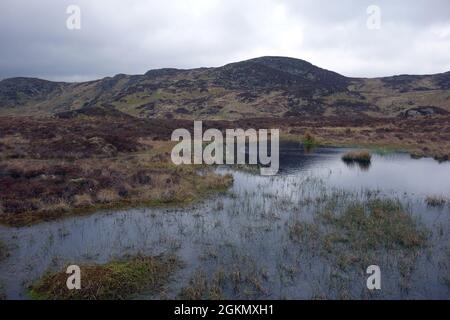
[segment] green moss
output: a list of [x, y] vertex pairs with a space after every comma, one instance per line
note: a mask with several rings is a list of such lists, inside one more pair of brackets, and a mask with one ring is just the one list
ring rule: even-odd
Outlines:
[[132, 298], [139, 294], [144, 293], [155, 294], [162, 289], [174, 271], [180, 267], [180, 263], [176, 257], [143, 257], [139, 256], [128, 260], [115, 261], [102, 265], [81, 265], [81, 290], [71, 290], [67, 289], [66, 281], [68, 276], [64, 270], [57, 273], [49, 273], [30, 287], [29, 296], [34, 299], [55, 300], [116, 300]]

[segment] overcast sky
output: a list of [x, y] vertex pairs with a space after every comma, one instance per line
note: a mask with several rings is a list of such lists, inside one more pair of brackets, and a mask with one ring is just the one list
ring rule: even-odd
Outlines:
[[[72, 0], [0, 0], [0, 78], [19, 76], [34, 76], [52, 80], [79, 81], [99, 78], [120, 73], [141, 74], [150, 69], [166, 67], [188, 68], [221, 66], [228, 63], [266, 55], [289, 56], [306, 60], [316, 65], [349, 76], [372, 77], [407, 73], [414, 74], [438, 73], [450, 70], [450, 0], [420, 0], [412, 1], [390, 0], [339, 0], [332, 1], [304, 0]], [[69, 30], [65, 21], [70, 17], [66, 12], [68, 5], [78, 5], [81, 10], [81, 30]], [[375, 16], [366, 12], [369, 5], [377, 5], [381, 11], [380, 29], [368, 29], [367, 20]]]

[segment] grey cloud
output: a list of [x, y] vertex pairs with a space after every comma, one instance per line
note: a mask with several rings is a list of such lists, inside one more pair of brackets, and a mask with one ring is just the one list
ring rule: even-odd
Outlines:
[[[345, 0], [341, 1], [303, 0], [177, 0], [155, 1], [136, 0], [127, 2], [118, 0], [43, 0], [35, 1], [13, 0], [3, 0], [0, 4], [0, 78], [16, 76], [38, 76], [53, 80], [81, 81], [121, 73], [143, 73], [152, 68], [169, 67], [188, 68], [206, 66], [216, 66], [260, 55], [284, 55], [308, 60], [317, 65], [351, 76], [377, 76], [404, 73], [436, 73], [450, 70], [450, 17], [450, 2], [446, 0], [388, 1]], [[66, 29], [66, 9], [69, 4], [80, 5], [82, 16], [82, 30], [73, 31]], [[382, 13], [382, 28], [378, 30], [368, 30], [365, 25], [367, 17], [366, 8], [372, 4], [380, 6]]]

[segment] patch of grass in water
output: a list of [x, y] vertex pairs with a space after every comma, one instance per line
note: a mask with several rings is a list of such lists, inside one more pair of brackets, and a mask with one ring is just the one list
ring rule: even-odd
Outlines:
[[351, 151], [346, 153], [342, 156], [342, 160], [346, 162], [368, 163], [370, 163], [372, 157], [369, 151], [364, 150], [362, 151]]
[[[415, 266], [416, 260], [421, 250], [426, 247], [429, 237], [429, 231], [404, 208], [398, 200], [379, 198], [362, 201], [348, 198], [337, 200], [329, 198], [315, 214], [313, 222], [297, 221], [290, 226], [289, 234], [290, 240], [299, 245], [299, 250], [318, 253], [329, 264], [333, 271], [325, 281], [326, 286], [318, 285], [320, 296], [337, 299], [361, 298], [360, 293], [355, 292], [355, 281], [364, 281], [363, 274], [368, 266], [374, 264], [379, 265], [382, 269], [399, 275], [398, 286], [407, 290], [410, 286], [411, 273]], [[364, 292], [363, 296], [367, 298], [372, 297], [378, 293]]]
[[450, 203], [450, 200], [442, 196], [427, 196], [425, 200], [426, 204], [431, 207], [442, 207], [448, 203]]
[[233, 256], [233, 265], [218, 263], [214, 272], [210, 274], [201, 269], [197, 270], [193, 275], [187, 285], [182, 288], [178, 298], [185, 300], [199, 300], [246, 299], [261, 299], [269, 296], [269, 290], [265, 287], [268, 277], [266, 272], [257, 265], [255, 261], [246, 256], [235, 253]]
[[335, 199], [330, 197], [319, 212], [315, 215], [313, 223], [297, 222], [290, 226], [290, 239], [295, 242], [302, 243], [315, 242], [316, 247], [320, 247], [325, 255], [336, 254], [345, 261], [353, 263], [362, 259], [353, 256], [366, 257], [379, 250], [400, 250], [413, 251], [426, 245], [429, 234], [427, 229], [408, 212], [404, 209], [401, 203], [397, 200], [379, 198], [365, 201], [346, 200], [342, 203], [337, 203]]
[[0, 262], [8, 257], [9, 257], [9, 252], [6, 246], [3, 242], [0, 241]]
[[322, 218], [325, 222], [333, 227], [334, 231], [329, 234], [329, 240], [336, 242], [342, 242], [349, 243], [353, 248], [363, 250], [370, 249], [374, 249], [382, 247], [387, 249], [404, 248], [417, 248], [425, 245], [427, 238], [427, 233], [411, 215], [405, 211], [399, 201], [387, 199], [388, 200], [377, 199], [371, 200], [366, 203], [357, 203], [349, 205], [341, 215], [330, 211], [321, 214]]
[[305, 147], [305, 148], [309, 149], [312, 148], [318, 144], [318, 143], [315, 137], [308, 131], [304, 133], [303, 139], [303, 143]]
[[161, 290], [175, 270], [181, 265], [178, 259], [173, 256], [169, 256], [147, 257], [140, 256], [129, 259], [111, 262], [103, 265], [81, 265], [81, 290], [69, 290], [66, 285], [68, 274], [63, 271], [46, 275], [30, 287], [30, 295], [33, 299], [56, 300], [116, 300], [129, 299], [143, 292], [156, 293]]

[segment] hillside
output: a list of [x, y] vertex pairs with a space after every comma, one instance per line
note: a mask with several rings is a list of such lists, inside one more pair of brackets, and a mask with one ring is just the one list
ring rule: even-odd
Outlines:
[[0, 81], [0, 115], [20, 115], [51, 116], [56, 114], [66, 117], [81, 114], [105, 114], [113, 116], [131, 116], [145, 118], [213, 119], [239, 119], [252, 117], [331, 116], [355, 116], [366, 115], [378, 117], [406, 116], [410, 117], [432, 114], [448, 114], [450, 110], [450, 72], [433, 75], [405, 75], [368, 79], [346, 77], [334, 72], [322, 69], [302, 60], [282, 57], [262, 57], [214, 68], [202, 68], [186, 70], [168, 68], [149, 71], [143, 75], [130, 75], [120, 74], [94, 81], [75, 83], [54, 82], [33, 78], [11, 78]]

